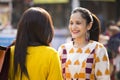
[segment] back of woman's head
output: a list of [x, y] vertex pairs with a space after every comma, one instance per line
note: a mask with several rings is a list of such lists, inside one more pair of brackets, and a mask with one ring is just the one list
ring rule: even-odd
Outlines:
[[29, 77], [28, 74], [25, 64], [27, 52], [27, 47], [30, 46], [38, 46], [42, 45], [49, 46], [49, 44], [51, 41], [53, 37], [53, 25], [51, 17], [47, 11], [41, 8], [37, 7], [34, 7], [30, 8], [24, 12], [18, 24], [18, 31], [16, 41], [15, 47], [14, 68], [14, 73], [15, 71], [14, 75], [15, 75], [18, 67], [18, 64], [20, 64], [20, 68], [22, 73], [23, 73], [28, 77]]
[[[43, 45], [48, 45], [51, 41], [53, 37], [53, 24], [51, 18], [51, 17], [48, 12], [41, 8], [37, 7], [33, 7], [25, 11], [18, 25], [19, 29], [18, 28], [18, 33], [22, 33], [24, 34], [21, 36], [25, 36], [25, 33], [29, 41], [28, 41], [29, 43], [27, 44], [32, 44], [36, 43], [34, 42], [39, 43]], [[23, 32], [24, 31], [26, 32]]]
[[91, 22], [92, 22], [92, 26], [90, 30], [89, 29], [90, 35], [90, 40], [93, 40], [98, 41], [99, 40], [100, 28], [100, 22], [98, 18], [92, 13], [87, 9], [86, 8], [78, 7], [76, 8], [72, 11], [72, 15], [73, 14], [77, 12], [79, 12], [81, 15], [86, 21], [86, 25], [87, 25]]

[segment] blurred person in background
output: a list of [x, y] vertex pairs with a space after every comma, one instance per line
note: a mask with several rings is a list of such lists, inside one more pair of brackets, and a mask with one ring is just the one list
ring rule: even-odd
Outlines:
[[111, 33], [110, 29], [109, 28], [110, 26], [114, 26], [115, 25], [115, 21], [111, 20], [113, 21], [109, 21], [109, 23], [108, 23], [104, 33], [100, 33], [99, 40], [100, 44], [101, 42], [106, 48], [107, 46], [108, 40], [110, 39]]
[[111, 64], [111, 80], [120, 80], [120, 76], [119, 78], [120, 72], [120, 37], [116, 36], [113, 37], [115, 38], [110, 38], [109, 42], [108, 40], [108, 46], [107, 44], [108, 49], [109, 57]]
[[109, 36], [111, 37], [119, 33], [120, 32], [120, 28], [116, 25], [112, 25], [114, 26], [110, 26], [109, 29]]
[[72, 41], [69, 42], [61, 45], [58, 50], [60, 54], [62, 65], [63, 74], [64, 80], [110, 80], [110, 79], [109, 61], [107, 51], [103, 44], [102, 44], [98, 42], [99, 38], [100, 28], [100, 22], [98, 18], [92, 13], [87, 9], [86, 8], [78, 7], [72, 11], [71, 17], [70, 15], [69, 25], [69, 29], [72, 36]]
[[118, 53], [116, 49], [119, 49], [117, 48], [119, 44], [119, 41], [118, 41], [120, 38], [120, 28], [117, 26], [115, 21], [110, 21], [107, 26], [106, 32], [105, 35], [106, 36], [109, 38], [107, 41], [106, 47], [107, 49], [110, 62], [110, 68], [111, 80], [117, 80], [115, 78], [116, 74], [115, 76], [116, 67], [114, 63], [114, 59], [116, 55], [117, 56]]
[[108, 31], [110, 39], [108, 41], [107, 48], [110, 61], [111, 75], [111, 80], [120, 80], [119, 75], [118, 77], [118, 73], [120, 76], [120, 53], [119, 49], [120, 45], [120, 29], [118, 23], [117, 24], [115, 23], [114, 25], [110, 25], [108, 28]]
[[110, 21], [107, 26], [106, 33], [104, 34], [110, 37], [120, 32], [120, 28], [118, 26], [115, 22], [116, 21]]
[[117, 25], [120, 29], [120, 18], [117, 22]]
[[23, 14], [18, 24], [18, 30], [17, 37], [15, 42], [15, 46], [12, 46], [11, 49], [10, 64], [9, 75], [9, 79], [7, 80], [63, 80], [62, 77], [60, 62], [59, 56], [57, 51], [51, 47], [50, 48], [50, 44], [53, 38], [54, 32], [54, 30], [52, 20], [50, 15], [47, 11], [42, 8], [37, 7], [34, 7], [27, 9]]

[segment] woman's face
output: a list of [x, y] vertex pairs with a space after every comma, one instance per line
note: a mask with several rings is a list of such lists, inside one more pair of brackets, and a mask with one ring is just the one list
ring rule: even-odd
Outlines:
[[89, 29], [89, 25], [86, 24], [86, 20], [82, 17], [80, 12], [75, 12], [77, 13], [73, 13], [70, 18], [69, 25], [69, 29], [72, 36], [72, 38], [85, 38], [86, 34], [86, 33]]

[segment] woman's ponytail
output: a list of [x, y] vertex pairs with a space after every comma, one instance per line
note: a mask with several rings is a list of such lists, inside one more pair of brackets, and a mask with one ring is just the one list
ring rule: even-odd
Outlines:
[[93, 20], [93, 24], [91, 29], [89, 30], [90, 34], [90, 40], [98, 41], [99, 39], [99, 35], [101, 30], [100, 29], [100, 20], [95, 16], [97, 15], [92, 14]]

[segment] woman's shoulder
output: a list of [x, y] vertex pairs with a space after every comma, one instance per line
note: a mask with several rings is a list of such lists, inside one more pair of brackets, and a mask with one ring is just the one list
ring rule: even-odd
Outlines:
[[[93, 42], [96, 44], [95, 49], [97, 53], [95, 53], [99, 55], [99, 56], [102, 55], [106, 54], [107, 53], [107, 49], [106, 48], [102, 43], [95, 41]], [[99, 54], [99, 53], [100, 53], [101, 54]]]
[[101, 43], [97, 41], [91, 41], [92, 43], [93, 44], [97, 46], [95, 47], [100, 46], [98, 47], [103, 47], [105, 46]]
[[103, 43], [99, 42], [97, 42], [97, 43], [100, 48], [105, 48], [105, 45]]
[[103, 50], [105, 49], [105, 46], [101, 43], [97, 41], [92, 41], [92, 39], [88, 45], [89, 48], [93, 50], [94, 48], [96, 51]]
[[46, 46], [45, 50], [49, 50], [48, 51], [57, 53], [57, 50], [54, 48], [50, 46]]
[[37, 46], [35, 47], [31, 46], [29, 47], [28, 48], [28, 52], [31, 53], [35, 52], [36, 53], [40, 53], [38, 52], [45, 53], [57, 53], [57, 52], [53, 47], [47, 46]]

